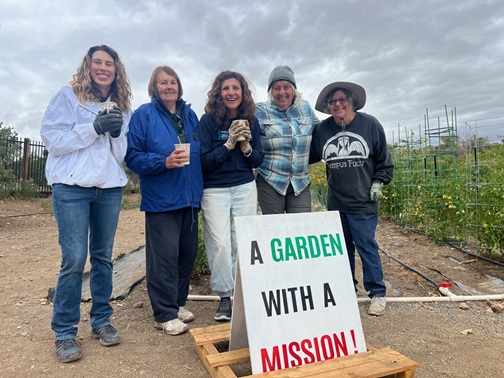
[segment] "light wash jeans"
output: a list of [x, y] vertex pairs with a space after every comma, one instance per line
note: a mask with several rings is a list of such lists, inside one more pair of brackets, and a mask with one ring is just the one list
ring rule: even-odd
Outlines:
[[208, 188], [203, 190], [202, 207], [205, 245], [209, 267], [211, 271], [211, 289], [221, 297], [230, 297], [234, 289], [237, 255], [237, 244], [234, 218], [240, 216], [257, 215], [257, 191], [255, 181], [245, 184], [227, 188]]
[[90, 313], [90, 323], [92, 328], [97, 328], [110, 324], [109, 318], [113, 313], [113, 309], [109, 302], [112, 291], [112, 249], [122, 202], [122, 188], [101, 189], [96, 187], [88, 188], [54, 183], [52, 195], [53, 208], [58, 228], [58, 238], [61, 249], [62, 261], [54, 298], [54, 306], [51, 326], [56, 335], [56, 340], [74, 338], [77, 334], [77, 326], [80, 321], [80, 304], [82, 296], [82, 288], [83, 274], [88, 252], [88, 239], [91, 268], [90, 273], [90, 287], [92, 302]]

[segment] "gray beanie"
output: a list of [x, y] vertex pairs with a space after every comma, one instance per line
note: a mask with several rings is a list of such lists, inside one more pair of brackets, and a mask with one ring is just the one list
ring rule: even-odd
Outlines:
[[289, 82], [297, 89], [296, 83], [293, 70], [288, 66], [284, 65], [283, 66], [279, 65], [280, 66], [275, 67], [271, 73], [269, 77], [268, 83], [268, 87], [267, 92], [271, 89], [272, 84], [276, 81], [287, 81]]

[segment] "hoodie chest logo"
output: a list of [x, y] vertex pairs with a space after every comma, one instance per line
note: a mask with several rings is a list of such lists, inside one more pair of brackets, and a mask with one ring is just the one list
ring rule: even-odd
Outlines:
[[350, 132], [340, 132], [326, 142], [323, 149], [323, 159], [327, 162], [351, 158], [366, 159], [369, 157], [369, 147], [364, 139], [360, 135]]

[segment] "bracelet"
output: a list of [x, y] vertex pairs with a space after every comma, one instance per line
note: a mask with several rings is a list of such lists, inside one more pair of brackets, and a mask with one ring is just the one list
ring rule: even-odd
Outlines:
[[248, 158], [248, 156], [249, 158], [252, 152], [252, 148], [251, 147], [248, 153], [244, 153], [244, 156]]

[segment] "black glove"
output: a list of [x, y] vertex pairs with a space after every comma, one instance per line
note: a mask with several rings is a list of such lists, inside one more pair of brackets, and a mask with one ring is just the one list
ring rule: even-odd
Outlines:
[[106, 133], [110, 131], [111, 137], [115, 138], [119, 136], [121, 132], [121, 128], [123, 123], [123, 117], [121, 112], [119, 108], [114, 108], [108, 111], [104, 110], [99, 112], [93, 124], [94, 127], [97, 134], [101, 135]]

